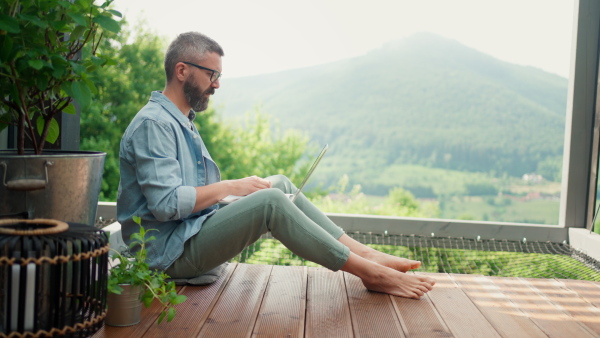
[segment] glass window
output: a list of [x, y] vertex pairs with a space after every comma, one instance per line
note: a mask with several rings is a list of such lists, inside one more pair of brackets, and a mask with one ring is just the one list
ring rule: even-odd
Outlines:
[[[324, 17], [329, 19], [329, 29], [321, 33], [330, 36], [336, 49], [360, 50], [361, 40], [370, 39], [380, 44], [363, 53], [357, 52], [352, 57], [300, 69], [226, 80], [214, 101], [225, 106], [224, 115], [229, 118], [242, 115], [260, 102], [262, 111], [278, 119], [282, 127], [302, 130], [309, 135], [316, 152], [321, 144], [329, 143], [331, 149], [309, 183], [331, 191], [330, 197], [317, 198], [323, 208], [332, 212], [367, 213], [451, 219], [548, 224], [558, 224], [564, 133], [574, 2], [516, 1], [481, 2], [477, 1], [429, 1], [425, 3], [375, 1], [370, 9], [348, 3], [342, 10], [326, 0], [316, 11], [313, 24], [318, 26]], [[378, 23], [372, 23], [366, 17], [376, 17]], [[327, 46], [320, 46], [326, 56]]]

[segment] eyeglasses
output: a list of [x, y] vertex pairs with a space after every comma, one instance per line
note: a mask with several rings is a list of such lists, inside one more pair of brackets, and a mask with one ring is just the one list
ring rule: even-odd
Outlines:
[[210, 77], [211, 84], [218, 80], [221, 76], [222, 75], [219, 71], [204, 67], [190, 62], [182, 61], [184, 63], [198, 68], [204, 70], [211, 71], [212, 73]]

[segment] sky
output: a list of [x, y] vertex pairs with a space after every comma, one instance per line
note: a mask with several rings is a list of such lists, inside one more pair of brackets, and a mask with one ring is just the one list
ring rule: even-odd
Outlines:
[[157, 1], [153, 0], [116, 0], [113, 7], [121, 12], [128, 21], [135, 24], [143, 19], [151, 31], [171, 41], [180, 33], [190, 31], [202, 32], [217, 41], [224, 49], [223, 76], [232, 78], [313, 66], [362, 55], [385, 44], [424, 31], [456, 40], [463, 44], [507, 62], [535, 67], [565, 77], [569, 76], [573, 19], [574, 0], [362, 0], [214, 0], [210, 1], [178, 0]]

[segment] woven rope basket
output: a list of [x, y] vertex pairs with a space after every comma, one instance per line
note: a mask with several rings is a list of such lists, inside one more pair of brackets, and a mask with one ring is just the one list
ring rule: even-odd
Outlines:
[[103, 231], [87, 225], [39, 219], [31, 220], [0, 220], [0, 337], [44, 337], [61, 335], [67, 337], [88, 337], [102, 327], [106, 311], [108, 262], [108, 235]]

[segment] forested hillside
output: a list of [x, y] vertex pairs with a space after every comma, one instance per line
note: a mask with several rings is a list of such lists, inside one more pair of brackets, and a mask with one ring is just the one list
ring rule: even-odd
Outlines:
[[317, 181], [332, 185], [344, 174], [348, 174], [352, 183], [361, 183], [366, 193], [384, 194], [396, 183], [382, 184], [381, 172], [386, 169], [409, 164], [440, 168], [515, 176], [536, 171], [551, 180], [560, 178], [567, 90], [567, 79], [534, 68], [509, 64], [450, 40], [427, 33], [420, 33], [405, 39], [393, 42], [360, 57], [314, 67], [242, 78], [223, 79], [213, 101], [217, 110], [226, 118], [243, 116], [259, 104], [262, 111], [278, 120], [282, 129], [293, 128], [306, 132], [317, 147], [326, 142], [330, 144], [330, 151], [315, 176]]

